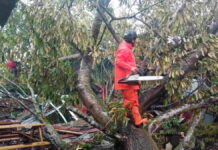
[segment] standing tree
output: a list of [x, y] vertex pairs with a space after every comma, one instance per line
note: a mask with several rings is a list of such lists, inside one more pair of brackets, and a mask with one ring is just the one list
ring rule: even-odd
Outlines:
[[[1, 31], [0, 36], [1, 53], [3, 62], [12, 58], [22, 63], [24, 67], [19, 78], [16, 79], [19, 86], [25, 87], [29, 87], [29, 92], [25, 95], [32, 95], [31, 99], [36, 106], [30, 110], [43, 121], [43, 111], [37, 104], [51, 100], [58, 103], [61, 95], [68, 94], [71, 103], [77, 103], [82, 102], [87, 108], [102, 131], [122, 144], [124, 148], [130, 150], [157, 150], [159, 145], [153, 140], [152, 135], [160, 129], [164, 121], [168, 120], [186, 111], [193, 111], [194, 118], [189, 128], [183, 142], [180, 148], [189, 146], [188, 142], [193, 135], [195, 128], [199, 123], [207, 107], [217, 104], [218, 100], [217, 94], [218, 90], [217, 78], [218, 64], [217, 65], [218, 47], [218, 2], [209, 0], [198, 1], [182, 0], [184, 1], [168, 0], [161, 0], [157, 1], [147, 0], [119, 0], [119, 10], [113, 8], [117, 5], [109, 0], [93, 0], [89, 1], [83, 0], [78, 1], [70, 0], [61, 0], [57, 1], [47, 0], [35, 1], [30, 7], [19, 3], [5, 28]], [[151, 119], [150, 123], [144, 128], [137, 128], [130, 123], [124, 124], [126, 120], [125, 114], [125, 110], [114, 104], [120, 102], [114, 102], [111, 97], [112, 85], [107, 81], [113, 79], [112, 71], [103, 68], [107, 75], [100, 83], [93, 72], [96, 72], [96, 65], [100, 63], [102, 59], [108, 58], [112, 63], [118, 43], [122, 40], [120, 36], [129, 28], [135, 29], [139, 34], [139, 38], [135, 53], [139, 60], [146, 60], [147, 64], [156, 64], [158, 67], [155, 73], [157, 75], [165, 74], [167, 76], [166, 80], [160, 82], [144, 83], [141, 86], [140, 106], [142, 113], [146, 112], [154, 104], [158, 102], [170, 104], [180, 101], [180, 106], [174, 109], [166, 109], [163, 114]], [[93, 91], [91, 84], [101, 84], [106, 87], [107, 100], [102, 102]], [[190, 89], [196, 77], [198, 82], [196, 89]], [[142, 68], [146, 68], [145, 64], [142, 64]], [[6, 79], [4, 73], [1, 78]], [[58, 145], [63, 150], [64, 146]]]

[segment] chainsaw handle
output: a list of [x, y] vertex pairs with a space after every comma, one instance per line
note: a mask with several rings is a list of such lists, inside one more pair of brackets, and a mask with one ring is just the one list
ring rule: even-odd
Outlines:
[[139, 85], [139, 82], [133, 81], [127, 81], [129, 77], [130, 76], [135, 74], [130, 73], [127, 77], [123, 78], [122, 78], [119, 80], [118, 81], [119, 84], [123, 84], [134, 85]]

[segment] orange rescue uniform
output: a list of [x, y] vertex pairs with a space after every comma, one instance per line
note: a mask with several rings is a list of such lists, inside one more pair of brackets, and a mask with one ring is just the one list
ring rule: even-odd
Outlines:
[[139, 107], [138, 99], [138, 95], [139, 85], [120, 84], [117, 82], [121, 79], [127, 77], [130, 73], [131, 75], [131, 69], [137, 66], [136, 65], [136, 64], [134, 55], [132, 49], [132, 44], [124, 41], [120, 44], [116, 53], [115, 60], [115, 83], [114, 83], [116, 91], [117, 90], [122, 90], [123, 103], [123, 107], [128, 109], [132, 111], [132, 113], [135, 123], [135, 125], [138, 125], [142, 123], [147, 122], [147, 118], [146, 120], [141, 118], [141, 114], [140, 116], [138, 105]]

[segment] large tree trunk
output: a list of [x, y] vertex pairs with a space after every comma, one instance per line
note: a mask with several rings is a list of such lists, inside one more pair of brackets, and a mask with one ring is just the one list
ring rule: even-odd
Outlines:
[[[78, 88], [80, 96], [81, 99], [83, 103], [87, 108], [97, 122], [104, 128], [108, 123], [110, 119], [106, 112], [104, 112], [93, 92], [90, 87], [90, 79], [91, 67], [93, 63], [92, 57], [86, 53], [84, 53], [81, 61], [80, 68], [80, 69], [78, 73]], [[158, 149], [155, 143], [152, 139], [151, 137], [144, 129], [136, 128], [132, 125], [129, 125], [129, 126], [119, 133], [124, 136], [127, 137], [127, 140], [123, 141], [123, 138], [118, 139], [118, 142], [123, 144], [122, 149], [122, 150], [126, 149], [127, 150], [158, 150]], [[101, 25], [103, 14], [103, 10], [97, 12], [102, 14], [96, 14], [95, 20], [94, 21], [92, 30], [94, 41], [96, 41], [97, 40]], [[107, 7], [108, 4], [110, 0], [100, 0], [99, 3], [100, 3], [106, 7]], [[89, 52], [93, 51], [89, 48], [87, 48]], [[111, 130], [110, 128], [106, 128], [106, 130]], [[115, 34], [115, 32], [112, 33]]]
[[104, 113], [103, 110], [100, 106], [94, 95], [94, 94], [90, 86], [90, 73], [91, 69], [92, 59], [90, 56], [86, 55], [82, 57], [82, 59], [79, 72], [78, 75], [78, 88], [81, 99], [83, 103], [87, 108], [97, 122], [104, 127], [108, 123], [109, 119], [105, 111]]
[[128, 150], [158, 150], [158, 148], [156, 144], [153, 140], [151, 136], [145, 129], [141, 128], [137, 128], [132, 125], [131, 125], [127, 128], [128, 130], [127, 137], [127, 141], [125, 143], [125, 149]]

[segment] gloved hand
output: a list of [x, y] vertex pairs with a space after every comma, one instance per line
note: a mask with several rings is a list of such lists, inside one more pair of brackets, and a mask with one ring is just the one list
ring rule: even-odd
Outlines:
[[132, 67], [131, 70], [132, 73], [135, 74], [137, 73], [139, 69], [136, 67]]

